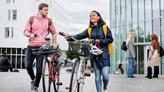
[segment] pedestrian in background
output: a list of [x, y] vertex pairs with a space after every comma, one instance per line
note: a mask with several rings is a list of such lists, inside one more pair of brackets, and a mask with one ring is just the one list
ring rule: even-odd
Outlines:
[[[52, 44], [54, 48], [57, 48], [56, 41], [56, 31], [52, 21], [53, 20], [47, 17], [48, 13], [48, 4], [44, 3], [41, 3], [38, 8], [38, 12], [35, 16], [31, 16], [33, 17], [32, 24], [31, 23], [31, 18], [29, 19], [27, 23], [24, 31], [24, 35], [29, 38], [28, 42], [27, 51], [26, 49], [25, 63], [25, 67], [32, 81], [31, 82], [31, 90], [35, 91], [33, 92], [38, 92], [38, 89], [42, 73], [42, 66], [43, 56], [41, 55], [36, 55], [32, 54], [32, 49], [38, 49], [42, 46], [45, 45], [46, 41], [42, 41], [44, 40], [42, 39], [45, 38], [46, 38], [49, 32], [49, 30], [52, 35], [53, 41], [52, 39]], [[34, 71], [32, 67], [33, 62], [36, 57], [36, 74], [35, 76]], [[51, 21], [51, 25], [49, 25], [49, 21]], [[39, 36], [37, 36], [35, 35], [41, 35]], [[44, 38], [39, 37], [42, 36]]]
[[118, 68], [116, 72], [114, 73], [119, 74], [124, 74], [124, 71], [122, 67], [122, 66], [121, 62], [118, 66]]
[[127, 41], [126, 42], [127, 50], [126, 54], [128, 63], [127, 64], [127, 77], [130, 78], [134, 78], [134, 74], [133, 76], [134, 73], [134, 69], [135, 65], [134, 66], [135, 62], [135, 57], [136, 59], [135, 51], [134, 40], [135, 34], [133, 30], [130, 30], [127, 35]]
[[[113, 39], [112, 34], [109, 28], [106, 26], [107, 28], [107, 36], [105, 37], [103, 29], [103, 25], [106, 25], [106, 24], [103, 20], [99, 12], [95, 11], [92, 11], [90, 14], [89, 28], [90, 26], [92, 30], [91, 31], [91, 35], [88, 34], [88, 27], [86, 30], [81, 33], [77, 34], [78, 35], [72, 36], [76, 39], [77, 39], [81, 40], [79, 39], [89, 38], [93, 39], [98, 49], [95, 50], [98, 52], [97, 50], [100, 49], [104, 52], [103, 53], [99, 55], [97, 55], [91, 54], [91, 64], [94, 69], [95, 75], [95, 81], [97, 92], [102, 92], [102, 85], [103, 87], [103, 91], [105, 92], [109, 92], [107, 86], [108, 88], [109, 77], [110, 61], [110, 56], [108, 52], [108, 44], [113, 42]], [[68, 41], [69, 36], [67, 35], [65, 37]], [[94, 51], [93, 52], [94, 54]]]
[[154, 68], [154, 73], [153, 78], [158, 78], [159, 71], [160, 59], [159, 55], [160, 51], [160, 48], [157, 35], [156, 34], [152, 34], [150, 37], [151, 42], [149, 51], [149, 55], [147, 65], [148, 65], [147, 68], [147, 74], [146, 78], [151, 79], [152, 79], [152, 68]]
[[13, 73], [13, 69], [12, 66], [9, 61], [9, 59], [7, 53], [4, 53], [1, 58], [0, 61], [0, 71], [3, 72], [8, 72], [9, 69], [11, 73], [12, 71]]

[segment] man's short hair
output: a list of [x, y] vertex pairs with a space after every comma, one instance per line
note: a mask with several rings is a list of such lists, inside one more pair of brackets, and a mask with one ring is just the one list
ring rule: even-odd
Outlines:
[[44, 3], [41, 3], [38, 8], [40, 10], [42, 10], [43, 7], [48, 7], [48, 4]]

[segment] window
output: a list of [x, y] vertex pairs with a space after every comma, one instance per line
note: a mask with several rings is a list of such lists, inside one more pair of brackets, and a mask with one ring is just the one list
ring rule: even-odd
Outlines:
[[13, 38], [14, 34], [13, 36], [14, 32], [14, 26], [13, 28], [12, 26], [10, 31], [10, 27], [5, 27], [5, 38]]
[[6, 0], [6, 3], [11, 3], [11, 0]]
[[8, 10], [8, 20], [10, 20], [10, 10]]
[[16, 20], [17, 18], [17, 10], [13, 10], [13, 20]]
[[13, 26], [11, 29], [11, 38], [13, 38], [14, 28]]
[[9, 31], [9, 27], [6, 27], [5, 30], [5, 38], [9, 38], [9, 34], [10, 36]]
[[152, 12], [151, 8], [152, 10], [151, 6], [152, 8], [151, 0], [145, 0], [145, 18], [147, 19], [151, 19], [152, 17], [152, 13], [151, 10]]
[[153, 6], [153, 18], [155, 18], [159, 17], [159, 0], [153, 0], [152, 6], [153, 4], [152, 8]]
[[164, 0], [161, 0], [160, 2], [161, 6], [160, 4], [161, 10], [160, 8], [161, 16], [164, 16], [164, 5], [163, 7]]

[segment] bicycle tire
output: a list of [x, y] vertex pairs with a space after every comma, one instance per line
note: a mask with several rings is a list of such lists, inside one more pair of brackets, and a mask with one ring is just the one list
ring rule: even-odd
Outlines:
[[43, 88], [43, 92], [49, 92], [50, 78], [49, 69], [49, 65], [46, 59], [46, 58], [43, 59], [42, 72], [42, 82]]
[[77, 77], [78, 72], [77, 72], [79, 69], [80, 60], [77, 58], [75, 61], [74, 65], [73, 65], [71, 77], [70, 82], [69, 92], [79, 92], [79, 88], [80, 84], [77, 80], [78, 80]]
[[[59, 86], [58, 83], [59, 83], [59, 77], [58, 78], [57, 77], [55, 81], [53, 81], [53, 87], [54, 87], [54, 90], [55, 92], [59, 92]], [[56, 71], [60, 73], [59, 71], [61, 70], [59, 70], [60, 68], [58, 61], [56, 61], [56, 66], [53, 67], [57, 67], [55, 69], [58, 69]], [[54, 76], [56, 76], [54, 75]], [[53, 68], [54, 69], [54, 68]], [[60, 76], [60, 75], [59, 75]]]

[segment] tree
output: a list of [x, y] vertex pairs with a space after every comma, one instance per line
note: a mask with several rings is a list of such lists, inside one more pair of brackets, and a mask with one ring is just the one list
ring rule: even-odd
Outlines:
[[71, 60], [77, 57], [77, 55], [75, 55], [71, 54], [70, 50], [67, 50], [66, 53], [67, 58]]

